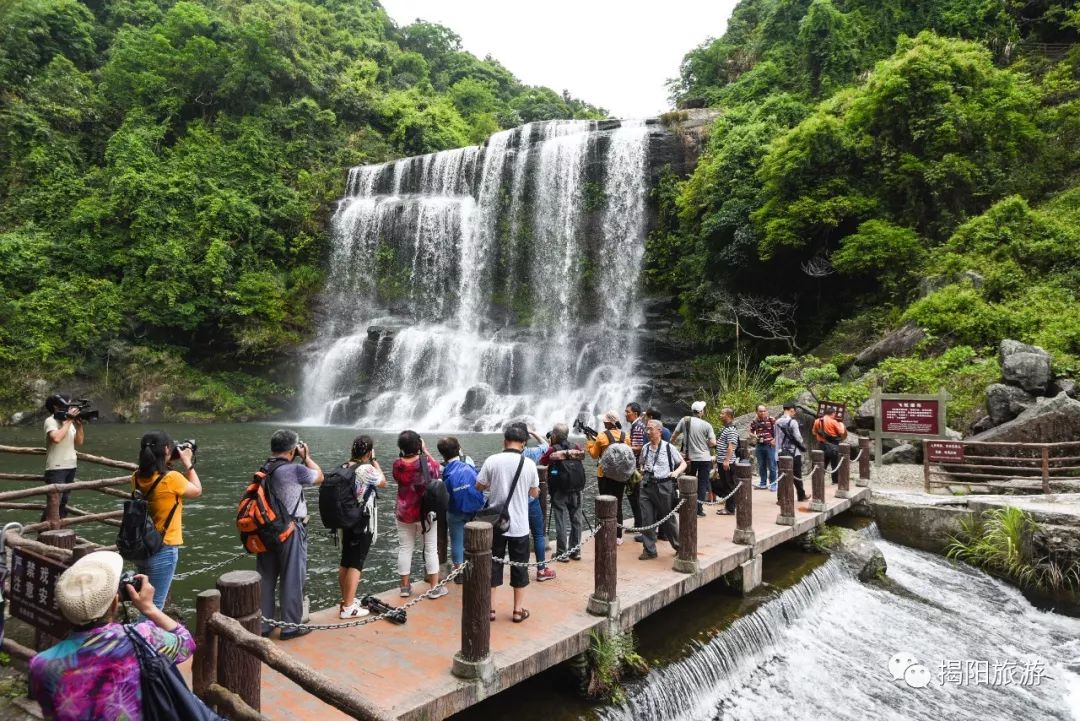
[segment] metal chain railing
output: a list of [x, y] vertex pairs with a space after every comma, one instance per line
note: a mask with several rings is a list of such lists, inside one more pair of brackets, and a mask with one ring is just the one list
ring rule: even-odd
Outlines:
[[739, 481], [734, 488], [728, 495], [713, 501], [700, 501], [701, 504], [705, 506], [711, 506], [720, 505], [725, 503], [738, 492], [743, 482]]
[[669, 513], [659, 520], [646, 526], [638, 527], [624, 527], [624, 533], [642, 533], [657, 529], [675, 515], [687, 500], [681, 497]]
[[578, 544], [570, 548], [564, 552], [553, 556], [545, 561], [523, 562], [513, 561], [506, 557], [498, 558], [493, 556], [492, 561], [512, 567], [531, 568], [545, 566], [552, 561], [561, 561], [569, 559], [574, 555], [579, 553], [582, 548], [596, 537], [595, 530], [593, 532], [583, 537]]
[[190, 577], [213, 571], [231, 564], [236, 561], [248, 555], [247, 551], [243, 551], [219, 562], [197, 569], [175, 574], [172, 578], [173, 581], [183, 580]]
[[392, 617], [412, 607], [426, 599], [441, 597], [431, 595], [440, 589], [444, 588], [463, 572], [470, 563], [466, 561], [459, 566], [455, 568], [441, 581], [422, 594], [401, 605], [374, 616], [370, 615], [357, 620], [331, 624], [310, 624], [287, 622], [261, 617], [261, 622], [268, 626], [289, 630], [299, 630], [303, 629], [318, 630], [335, 630], [362, 626]]

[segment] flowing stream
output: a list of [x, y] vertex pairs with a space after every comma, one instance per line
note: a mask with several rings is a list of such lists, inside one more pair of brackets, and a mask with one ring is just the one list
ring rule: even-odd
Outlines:
[[333, 244], [321, 324], [303, 376], [302, 411], [305, 422], [375, 427], [496, 431], [509, 418], [527, 416], [540, 427], [620, 407], [635, 396], [636, 328], [643, 318], [637, 293], [647, 222], [647, 170], [650, 130], [645, 122], [548, 121], [496, 133], [485, 144], [350, 169], [344, 196], [332, 220]]

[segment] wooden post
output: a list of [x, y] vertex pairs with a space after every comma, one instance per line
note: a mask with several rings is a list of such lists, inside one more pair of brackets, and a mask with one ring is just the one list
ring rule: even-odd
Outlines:
[[490, 637], [491, 627], [489, 611], [492, 607], [491, 588], [493, 530], [490, 523], [471, 521], [465, 524], [464, 546], [466, 566], [462, 596], [461, 631], [461, 649], [454, 657], [451, 671], [454, 675], [466, 679], [492, 679], [494, 669], [490, 651]]
[[679, 512], [679, 549], [673, 564], [673, 570], [684, 573], [696, 573], [699, 569], [697, 558], [697, 476], [683, 475], [678, 478], [679, 495], [683, 502]]
[[923, 449], [923, 464], [924, 486], [924, 492], [928, 494], [931, 492], [930, 467], [929, 453], [927, 451], [926, 445], [924, 442]]
[[89, 543], [79, 543], [72, 548], [72, 562], [77, 561], [89, 554], [97, 550], [99, 546]]
[[810, 504], [810, 510], [814, 512], [820, 512], [825, 510], [824, 496], [825, 492], [824, 482], [825, 474], [825, 466], [824, 451], [816, 449], [811, 452], [813, 470], [812, 473], [812, 496]]
[[862, 487], [870, 486], [871, 464], [871, 446], [872, 440], [868, 437], [859, 437], [859, 475], [855, 486]]
[[55, 528], [59, 527], [60, 519], [60, 509], [61, 493], [54, 491], [50, 491], [47, 496], [46, 514], [45, 521]]
[[1049, 446], [1043, 444], [1041, 457], [1042, 465], [1042, 490], [1044, 494], [1050, 494], [1049, 475]]
[[594, 591], [588, 600], [587, 611], [592, 614], [612, 618], [618, 614], [617, 586], [616, 570], [617, 566], [616, 523], [617, 499], [609, 495], [600, 495], [595, 498], [595, 511], [597, 522], [596, 541], [595, 539]]
[[[260, 576], [256, 571], [241, 570], [228, 572], [219, 577], [216, 585], [219, 592], [221, 613], [234, 619], [250, 632], [258, 636], [261, 631], [260, 590]], [[261, 711], [261, 662], [259, 658], [243, 651], [232, 642], [222, 638], [219, 642], [217, 683], [238, 695], [253, 709]]]
[[794, 512], [795, 507], [794, 486], [794, 458], [789, 455], [780, 455], [778, 459], [778, 468], [779, 478], [778, 491], [780, 510], [776, 520], [776, 524], [792, 526], [796, 524]]
[[207, 589], [197, 595], [195, 638], [196, 645], [192, 665], [192, 690], [196, 695], [205, 700], [210, 685], [216, 683], [218, 672], [218, 638], [209, 628], [209, 618], [220, 610], [221, 592], [215, 589]]
[[735, 467], [735, 479], [737, 484], [736, 523], [736, 528], [733, 535], [733, 543], [752, 546], [755, 541], [755, 535], [752, 526], [752, 470], [750, 462], [746, 460], [740, 460]]
[[845, 441], [839, 444], [839, 451], [838, 486], [834, 494], [836, 498], [851, 498], [850, 483], [851, 461], [851, 444]]

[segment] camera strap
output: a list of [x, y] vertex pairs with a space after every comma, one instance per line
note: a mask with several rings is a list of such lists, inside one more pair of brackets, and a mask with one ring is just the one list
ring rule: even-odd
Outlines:
[[[178, 495], [169, 513], [166, 518], [161, 531], [163, 537], [164, 536], [180, 504], [180, 496]], [[144, 500], [149, 504], [150, 497], [164, 478], [166, 474], [159, 473], [159, 475], [143, 495]], [[138, 485], [136, 481], [134, 490], [138, 490]]]

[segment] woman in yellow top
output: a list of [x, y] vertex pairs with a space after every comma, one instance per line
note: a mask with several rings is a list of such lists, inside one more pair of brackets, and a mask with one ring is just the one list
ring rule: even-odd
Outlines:
[[154, 605], [162, 610], [178, 563], [178, 549], [183, 544], [182, 529], [183, 498], [197, 498], [202, 492], [201, 482], [193, 466], [193, 453], [189, 447], [178, 452], [181, 471], [173, 470], [168, 466], [176, 445], [164, 431], [152, 431], [142, 437], [139, 458], [139, 469], [132, 476], [133, 488], [147, 498], [149, 510], [155, 526], [162, 535], [164, 544], [158, 552], [144, 561], [136, 563], [137, 571], [148, 576], [154, 589]]

